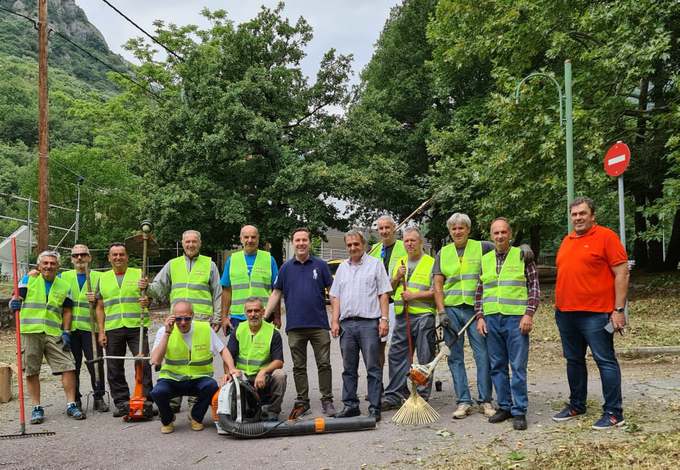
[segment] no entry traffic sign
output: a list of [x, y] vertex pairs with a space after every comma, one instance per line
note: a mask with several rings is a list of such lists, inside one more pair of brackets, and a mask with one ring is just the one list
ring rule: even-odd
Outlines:
[[629, 165], [631, 156], [629, 147], [621, 141], [619, 141], [609, 148], [604, 157], [604, 170], [609, 176], [616, 177], [622, 175]]

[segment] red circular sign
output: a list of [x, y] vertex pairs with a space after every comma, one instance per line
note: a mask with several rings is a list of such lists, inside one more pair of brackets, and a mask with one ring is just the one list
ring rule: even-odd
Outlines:
[[629, 147], [621, 141], [619, 141], [609, 148], [604, 157], [604, 171], [610, 176], [616, 177], [622, 175], [629, 165], [631, 153]]

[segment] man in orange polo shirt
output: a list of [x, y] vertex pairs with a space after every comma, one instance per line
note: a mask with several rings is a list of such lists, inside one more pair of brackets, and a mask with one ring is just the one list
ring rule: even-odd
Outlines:
[[589, 346], [600, 373], [604, 398], [603, 415], [592, 427], [597, 430], [608, 429], [624, 424], [621, 387], [621, 373], [614, 349], [614, 332], [623, 330], [626, 322], [624, 311], [628, 287], [629, 275], [626, 252], [617, 235], [611, 230], [596, 224], [594, 203], [589, 197], [578, 197], [570, 204], [570, 215], [575, 230], [564, 238], [557, 254], [557, 277], [555, 293], [556, 322], [560, 333], [564, 356], [567, 361], [567, 374], [570, 390], [570, 401], [564, 409], [553, 417], [556, 422], [566, 421], [586, 412], [586, 403], [588, 382], [585, 356]]

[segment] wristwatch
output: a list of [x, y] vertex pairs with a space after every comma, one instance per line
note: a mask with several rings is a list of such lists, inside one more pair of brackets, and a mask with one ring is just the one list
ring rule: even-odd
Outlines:
[[380, 317], [380, 320], [382, 320], [388, 323], [389, 323], [389, 318], [387, 317]]
[[619, 308], [615, 308], [615, 311], [619, 313], [624, 313], [625, 311], [625, 307], [617, 307]]

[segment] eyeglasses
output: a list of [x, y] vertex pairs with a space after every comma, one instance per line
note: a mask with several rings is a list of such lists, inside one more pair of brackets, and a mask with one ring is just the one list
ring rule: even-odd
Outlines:
[[90, 255], [88, 254], [90, 253], [73, 253], [71, 256], [71, 257], [76, 258], [84, 258]]
[[178, 322], [190, 322], [192, 319], [192, 317], [175, 317], [175, 321]]

